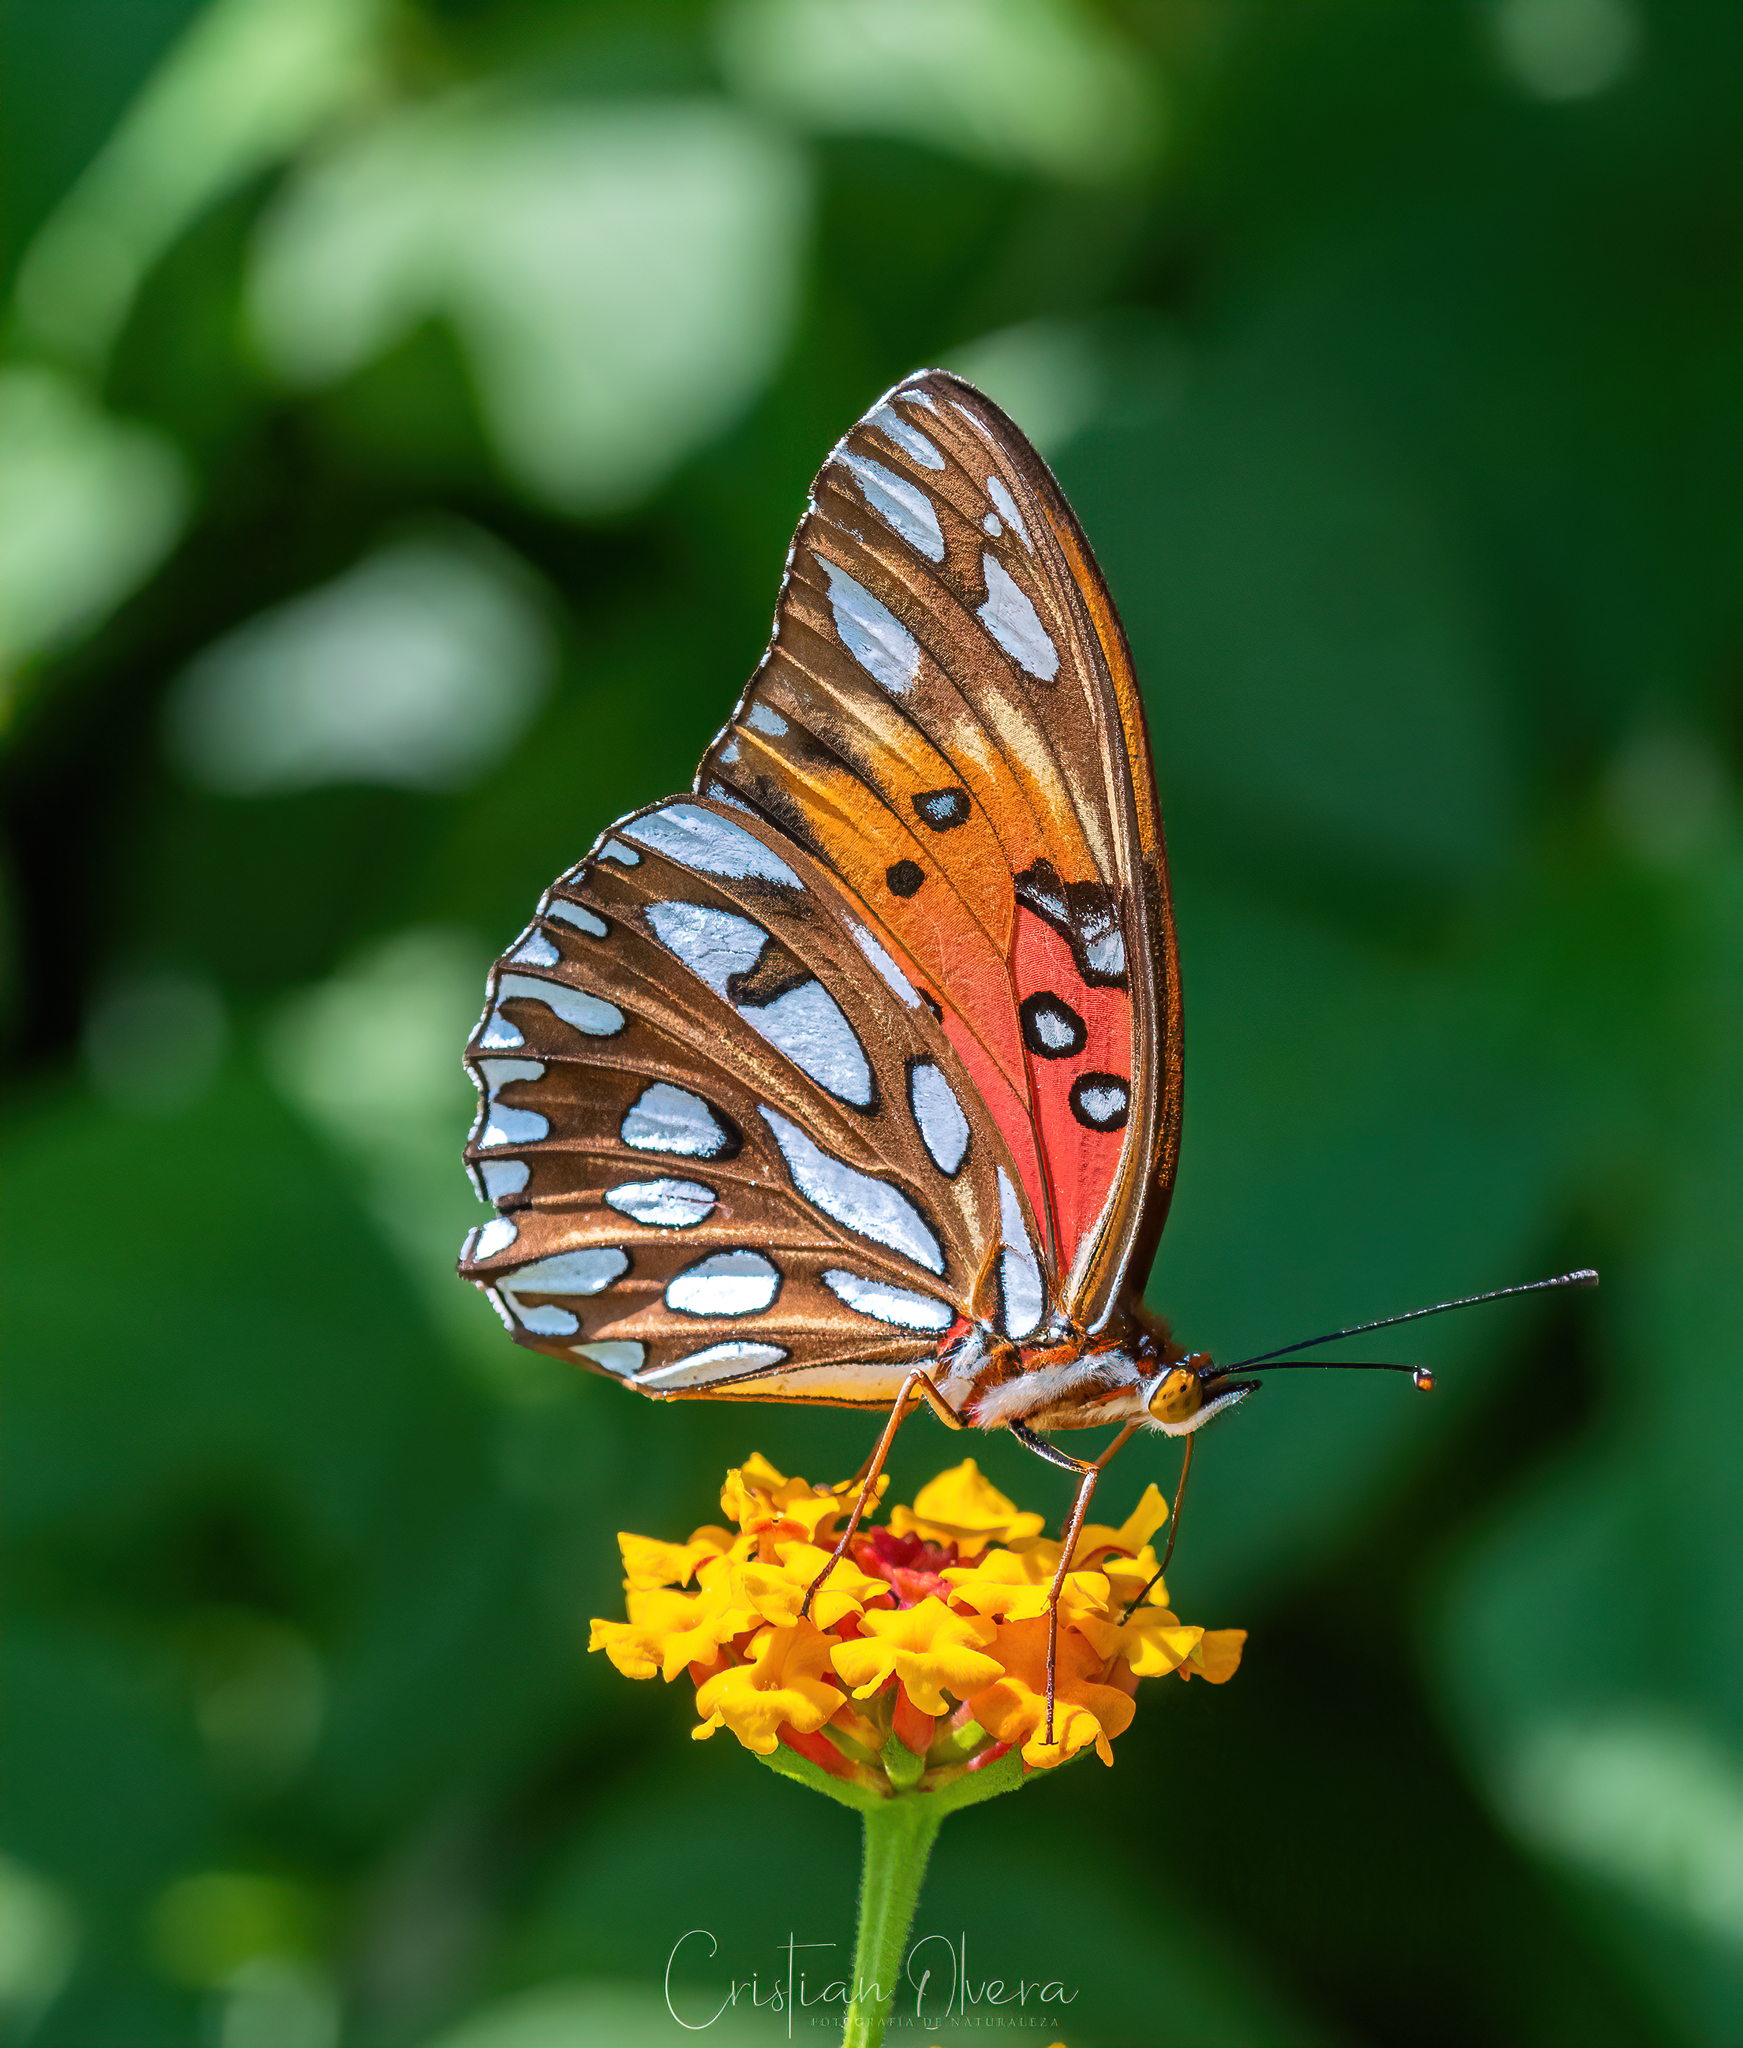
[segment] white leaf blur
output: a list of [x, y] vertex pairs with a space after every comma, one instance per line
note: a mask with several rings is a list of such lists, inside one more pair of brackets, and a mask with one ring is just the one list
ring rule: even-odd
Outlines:
[[381, 0], [214, 0], [197, 12], [95, 157], [33, 241], [19, 270], [18, 309], [22, 330], [32, 339], [96, 365], [125, 321], [145, 273], [181, 231], [209, 205], [294, 149], [344, 108], [380, 87]]
[[1738, 1952], [1743, 1952], [1743, 1772], [1735, 1753], [1706, 1730], [1666, 1712], [1643, 1709], [1602, 1719], [1545, 1723], [1523, 1739], [1500, 1786], [1503, 1808], [1518, 1830], [1538, 1847], [1607, 1878]]
[[1596, 96], [1622, 81], [1637, 64], [1642, 39], [1640, 18], [1629, 0], [1497, 0], [1489, 19], [1501, 68], [1527, 95], [1550, 102], [1572, 101]]
[[314, 387], [349, 375], [432, 316], [451, 322], [474, 374], [484, 424], [505, 472], [532, 494], [568, 511], [614, 510], [646, 494], [692, 451], [724, 428], [763, 385], [785, 346], [795, 305], [807, 208], [807, 182], [800, 153], [721, 101], [529, 106], [462, 98], [395, 115], [309, 165], [261, 224], [250, 285], [253, 321], [267, 359], [288, 381]]
[[1160, 83], [1142, 53], [1107, 22], [1066, 0], [736, 0], [721, 11], [718, 41], [723, 69], [737, 91], [823, 132], [886, 134], [925, 143], [1005, 168], [1031, 171], [1072, 182], [1118, 178], [1152, 158], [1163, 128]]
[[191, 493], [185, 462], [166, 437], [103, 412], [75, 382], [45, 368], [17, 367], [0, 374], [0, 686], [30, 659], [93, 627], [155, 568], [181, 531]]
[[440, 791], [464, 787], [500, 759], [519, 738], [548, 688], [556, 657], [553, 632], [532, 574], [502, 546], [464, 529], [389, 546], [327, 585], [256, 617], [200, 655], [173, 686], [165, 711], [169, 751], [193, 782], [227, 796], [267, 795], [338, 783], [361, 783]]

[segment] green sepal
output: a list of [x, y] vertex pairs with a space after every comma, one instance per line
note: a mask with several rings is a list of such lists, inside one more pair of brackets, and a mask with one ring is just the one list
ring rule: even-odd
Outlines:
[[1014, 1749], [1005, 1756], [977, 1770], [966, 1770], [925, 1796], [934, 1797], [951, 1811], [970, 1806], [1022, 1787], [1032, 1777], [1041, 1777], [1043, 1773], [1026, 1771], [1020, 1751]]
[[892, 1732], [883, 1745], [880, 1761], [895, 1791], [899, 1794], [915, 1790], [926, 1769], [926, 1757], [916, 1755]]
[[760, 1761], [776, 1772], [825, 1795], [839, 1803], [860, 1811], [881, 1805], [890, 1795], [837, 1777], [784, 1745], [778, 1744], [774, 1751], [766, 1755], [757, 1754]]

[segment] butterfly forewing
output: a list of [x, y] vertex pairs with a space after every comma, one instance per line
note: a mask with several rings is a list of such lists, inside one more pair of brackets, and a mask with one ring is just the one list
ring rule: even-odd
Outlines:
[[578, 1358], [652, 1393], [882, 1404], [954, 1333], [975, 1322], [1018, 1344], [1099, 1328], [1153, 1251], [1172, 1178], [1181, 1097], [1179, 1007], [1165, 864], [1143, 716], [1119, 624], [1083, 537], [1045, 465], [1004, 415], [961, 381], [933, 371], [898, 386], [843, 439], [820, 473], [791, 551], [768, 655], [698, 773], [696, 792], [623, 820], [544, 898], [534, 924], [497, 964], [467, 1059], [481, 1094], [467, 1162], [500, 1214], [468, 1239], [460, 1270], [487, 1290], [519, 1342]]
[[1179, 1135], [1180, 1004], [1161, 830], [1143, 716], [1123, 636], [1086, 542], [1049, 471], [1008, 418], [960, 380], [933, 371], [899, 385], [844, 438], [820, 473], [792, 548], [770, 648], [735, 716], [704, 761], [697, 788], [749, 803], [829, 867], [888, 953], [931, 1002], [1008, 1149], [1043, 1262], [1047, 1303], [1091, 1331], [1106, 1318], [1128, 1273], [1148, 1265], [1165, 1212]]
[[491, 998], [466, 1054], [481, 1097], [467, 1161], [501, 1214], [469, 1240], [461, 1271], [487, 1288], [519, 1340], [617, 1374], [654, 1393], [888, 1403], [908, 1365], [936, 1354], [939, 1339], [995, 1280], [1013, 1164], [940, 1024], [824, 868], [767, 824], [704, 799], [672, 802], [622, 822], [546, 896], [535, 922], [492, 972]]

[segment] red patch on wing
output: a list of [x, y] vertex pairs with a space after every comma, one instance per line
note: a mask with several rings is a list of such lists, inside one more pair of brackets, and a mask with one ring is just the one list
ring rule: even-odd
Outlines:
[[1068, 943], [1047, 921], [1019, 906], [1012, 966], [1020, 1005], [1026, 1018], [1025, 1043], [1045, 1176], [1051, 1194], [1061, 1277], [1069, 1272], [1080, 1240], [1099, 1218], [1116, 1175], [1124, 1145], [1123, 1114], [1116, 1128], [1098, 1129], [1086, 1118], [1106, 1118], [1129, 1090], [1132, 1049], [1132, 1008], [1128, 993], [1120, 987], [1092, 987], [1081, 978]]
[[956, 1010], [944, 1004], [942, 1022], [946, 1034], [1008, 1145], [1032, 1211], [1043, 1234], [1047, 1231], [1048, 1208], [1036, 1126], [1031, 1119], [1029, 1108], [983, 1045]]
[[1006, 1143], [1044, 1242], [1037, 1248], [1046, 1253], [1049, 1218], [1039, 1136], [1027, 1092], [1027, 1062], [1004, 961], [968, 941], [949, 919], [933, 919], [918, 925], [911, 921], [899, 932], [888, 918], [875, 927], [879, 941], [914, 982], [937, 1003], [942, 1027]]

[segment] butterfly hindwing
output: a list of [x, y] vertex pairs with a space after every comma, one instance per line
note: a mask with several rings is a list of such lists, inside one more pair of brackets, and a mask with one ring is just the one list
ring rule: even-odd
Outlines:
[[997, 1274], [1012, 1165], [943, 1029], [824, 868], [765, 824], [705, 800], [674, 801], [620, 822], [580, 866], [548, 892], [535, 922], [493, 970], [490, 1002], [467, 1050], [481, 1105], [466, 1159], [500, 1216], [469, 1239], [461, 1271], [487, 1288], [519, 1340], [625, 1377], [651, 1393], [885, 1403]]

